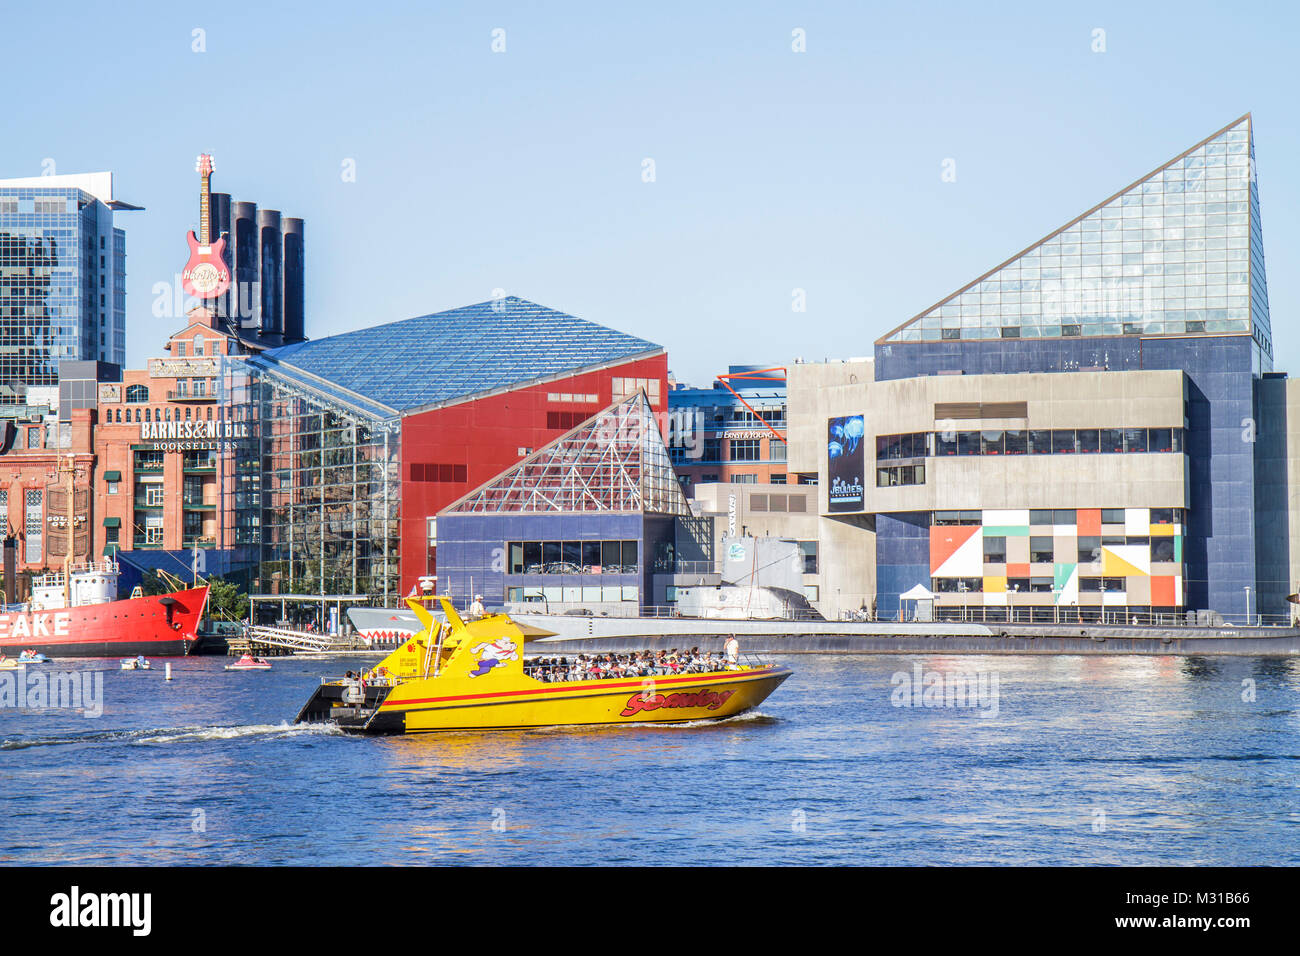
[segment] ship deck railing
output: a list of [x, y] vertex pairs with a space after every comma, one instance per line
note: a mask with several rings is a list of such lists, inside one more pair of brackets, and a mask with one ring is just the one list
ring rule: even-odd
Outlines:
[[[653, 673], [625, 675], [615, 673], [605, 674], [589, 674], [570, 678], [567, 669], [561, 674], [554, 675], [559, 679], [546, 680], [546, 676], [552, 669], [563, 665], [525, 664], [523, 669], [525, 676], [544, 682], [553, 683], [563, 683], [598, 680], [639, 679], [652, 681], [659, 677], [703, 676], [736, 670], [751, 669], [762, 669], [770, 666], [769, 662], [760, 655], [753, 653], [741, 653], [739, 666], [733, 668], [724, 662], [715, 662], [715, 666], [706, 670], [688, 668], [676, 671], [656, 665]], [[571, 658], [573, 655], [562, 655]]]
[[[73, 575], [91, 573], [118, 574], [119, 570], [117, 563], [110, 559], [101, 561], [79, 562], [71, 564], [68, 571]], [[64, 573], [62, 569], [47, 572], [32, 578], [32, 587], [49, 587], [62, 586], [64, 582]]]

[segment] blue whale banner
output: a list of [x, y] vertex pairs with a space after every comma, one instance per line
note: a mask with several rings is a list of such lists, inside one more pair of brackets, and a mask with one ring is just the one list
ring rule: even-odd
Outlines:
[[864, 495], [864, 417], [859, 415], [835, 418], [828, 420], [828, 504], [830, 512], [851, 512], [863, 510], [865, 502]]

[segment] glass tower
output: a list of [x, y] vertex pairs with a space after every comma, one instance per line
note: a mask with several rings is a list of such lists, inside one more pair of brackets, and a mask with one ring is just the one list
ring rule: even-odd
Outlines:
[[125, 233], [113, 224], [113, 210], [138, 208], [112, 199], [110, 173], [87, 176], [53, 176], [19, 180], [0, 180], [0, 404], [23, 403], [28, 387], [57, 385], [60, 360], [97, 360], [123, 364], [125, 359]]

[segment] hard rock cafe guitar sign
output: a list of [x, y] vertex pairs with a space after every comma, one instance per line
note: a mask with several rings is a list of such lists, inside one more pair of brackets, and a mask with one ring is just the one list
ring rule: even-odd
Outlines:
[[224, 259], [225, 238], [211, 239], [210, 212], [210, 178], [215, 166], [211, 155], [203, 154], [196, 159], [196, 170], [202, 178], [200, 238], [192, 230], [187, 237], [191, 254], [182, 275], [183, 287], [186, 294], [201, 299], [210, 299], [218, 297], [227, 291], [230, 285], [230, 270]]

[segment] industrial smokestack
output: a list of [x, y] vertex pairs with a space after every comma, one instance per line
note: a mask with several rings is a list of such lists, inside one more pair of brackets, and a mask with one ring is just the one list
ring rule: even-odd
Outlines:
[[232, 317], [236, 318], [239, 328], [250, 331], [259, 328], [260, 297], [257, 293], [260, 268], [260, 261], [256, 203], [235, 201], [232, 205], [233, 230], [232, 235], [235, 286], [231, 289]]
[[282, 222], [283, 244], [283, 334], [286, 343], [300, 341], [305, 338], [305, 254], [304, 221], [299, 218], [285, 218]]
[[270, 336], [280, 337], [283, 332], [283, 276], [282, 271], [283, 249], [279, 211], [274, 210], [260, 210], [257, 217], [260, 247], [261, 312], [260, 319], [260, 333], [263, 337]]

